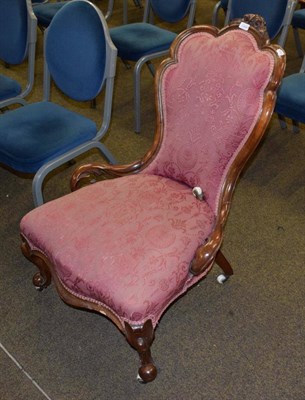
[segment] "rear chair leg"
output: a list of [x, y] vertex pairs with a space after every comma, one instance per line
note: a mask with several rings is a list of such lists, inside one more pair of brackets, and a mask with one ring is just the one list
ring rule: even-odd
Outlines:
[[151, 320], [147, 320], [144, 325], [139, 327], [131, 326], [125, 322], [125, 331], [127, 340], [131, 346], [135, 348], [140, 356], [141, 366], [138, 371], [138, 380], [145, 383], [153, 381], [157, 375], [157, 370], [153, 362], [151, 355], [150, 348], [154, 338], [154, 330], [153, 325]]
[[217, 281], [222, 284], [223, 283], [228, 280], [230, 276], [234, 273], [232, 268], [230, 264], [221, 251], [222, 250], [219, 250], [216, 256], [215, 261], [223, 271], [223, 274], [221, 274], [217, 277]]

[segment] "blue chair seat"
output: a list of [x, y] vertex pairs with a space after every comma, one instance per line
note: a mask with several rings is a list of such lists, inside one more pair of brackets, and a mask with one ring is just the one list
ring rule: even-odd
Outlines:
[[22, 88], [20, 84], [16, 81], [12, 79], [1, 74], [0, 75], [0, 101], [3, 100], [7, 100], [5, 99], [16, 97], [21, 94], [22, 90]]
[[66, 3], [66, 1], [62, 1], [64, 2], [59, 2], [43, 4], [37, 4], [33, 9], [38, 21], [38, 23], [44, 27], [48, 27], [54, 16]]
[[305, 123], [305, 95], [304, 97], [305, 89], [305, 73], [297, 73], [284, 78], [280, 87], [278, 94], [276, 106], [275, 110], [278, 114], [283, 115], [293, 120]]
[[294, 12], [291, 24], [294, 27], [298, 28], [305, 29], [305, 9], [299, 9]]
[[126, 60], [136, 61], [146, 55], [168, 50], [171, 44], [177, 35], [174, 33], [149, 23], [141, 22], [143, 23], [137, 23], [129, 24], [110, 29], [110, 35], [114, 44], [117, 48], [119, 57]]
[[48, 161], [94, 138], [97, 132], [95, 123], [91, 120], [51, 102], [39, 102], [22, 107], [11, 112], [7, 112], [0, 117], [0, 162], [1, 162], [20, 172], [34, 173], [43, 165]]

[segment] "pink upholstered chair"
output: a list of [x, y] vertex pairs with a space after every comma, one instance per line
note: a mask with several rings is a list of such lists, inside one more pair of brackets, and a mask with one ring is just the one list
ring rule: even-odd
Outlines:
[[[157, 370], [150, 353], [156, 326], [161, 316], [174, 300], [183, 294], [210, 271], [215, 261], [223, 270], [225, 279], [234, 273], [221, 251], [224, 227], [231, 204], [232, 195], [239, 173], [259, 142], [272, 115], [277, 90], [285, 65], [285, 53], [276, 45], [267, 45], [262, 35], [248, 24], [245, 31], [236, 22], [220, 31], [214, 27], [205, 26], [192, 28], [179, 35], [171, 47], [171, 56], [161, 64], [156, 77], [157, 128], [153, 145], [144, 158], [129, 165], [105, 165], [91, 164], [80, 167], [72, 176], [72, 190], [76, 189], [89, 179], [98, 181], [37, 208], [26, 215], [21, 222], [22, 248], [24, 255], [40, 268], [33, 278], [34, 285], [41, 289], [49, 286], [52, 277], [61, 298], [70, 305], [97, 311], [109, 317], [126, 336], [129, 343], [138, 351], [141, 362], [139, 373], [141, 380], [148, 382], [156, 378]], [[116, 179], [97, 180], [99, 176]]]

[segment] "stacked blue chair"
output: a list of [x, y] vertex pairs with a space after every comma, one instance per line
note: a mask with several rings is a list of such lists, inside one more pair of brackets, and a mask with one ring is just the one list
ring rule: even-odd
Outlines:
[[[33, 194], [35, 207], [43, 203], [42, 186], [44, 179], [49, 172], [91, 149], [96, 148], [110, 163], [116, 163], [115, 159], [111, 153], [100, 140], [108, 130], [111, 116], [113, 89], [117, 55], [117, 51], [110, 39], [108, 28], [105, 20], [99, 9], [86, 0], [74, 0], [66, 4], [55, 16], [46, 32], [44, 39], [45, 54], [44, 77], [44, 96], [43, 101], [35, 103], [7, 112], [0, 116], [0, 162], [17, 171], [35, 174], [33, 182]], [[104, 89], [105, 94], [102, 126], [98, 129], [93, 121], [50, 101], [50, 84], [51, 76], [55, 83], [64, 94], [77, 101], [89, 101], [94, 98]]]
[[188, 15], [188, 19], [187, 26], [189, 27], [193, 24], [196, 5], [196, 0], [177, 0], [173, 2], [158, 0], [146, 0], [144, 14], [143, 22], [124, 25], [110, 29], [110, 34], [113, 41], [118, 50], [118, 56], [125, 61], [132, 61], [136, 62], [134, 70], [134, 90], [135, 124], [135, 132], [139, 133], [141, 128], [140, 113], [140, 75], [143, 64], [147, 63], [152, 73], [154, 72], [152, 65], [150, 61], [168, 54], [170, 46], [177, 34], [170, 30], [159, 27], [150, 23], [152, 14], [154, 14], [162, 20], [169, 23], [176, 23], [184, 18]]
[[298, 0], [229, 0], [228, 3], [225, 24], [235, 19], [243, 17], [246, 14], [258, 14], [264, 17], [267, 25], [267, 30], [271, 40], [277, 38], [277, 42], [280, 46], [284, 47], [287, 37], [288, 31], [293, 15], [293, 13], [298, 2]]
[[24, 89], [19, 82], [5, 75], [0, 74], [0, 109], [15, 103], [26, 104], [25, 97], [31, 92], [34, 82], [35, 54], [37, 30], [37, 21], [32, 9], [32, 5], [31, 0], [2, 0], [0, 4], [0, 60], [9, 65], [19, 65], [26, 61], [28, 62], [27, 71], [27, 83]]
[[290, 118], [293, 124], [293, 130], [295, 133], [299, 132], [299, 122], [305, 123], [305, 58], [304, 56], [301, 68], [299, 73], [292, 74], [284, 78], [278, 92], [277, 100], [275, 110], [276, 113], [278, 113], [280, 122], [282, 128], [287, 128], [285, 117]]
[[[61, 1], [57, 0], [57, 2], [49, 2], [32, 0], [34, 1], [32, 2], [41, 3], [34, 6], [34, 11], [37, 18], [39, 27], [43, 30], [47, 28], [51, 22], [56, 13], [70, 0]], [[114, 0], [108, 0], [108, 9], [105, 15], [106, 20], [111, 16], [113, 9]]]

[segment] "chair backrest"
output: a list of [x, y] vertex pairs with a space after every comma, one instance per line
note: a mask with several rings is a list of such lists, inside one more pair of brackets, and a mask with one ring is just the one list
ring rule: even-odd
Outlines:
[[0, 7], [0, 59], [11, 65], [21, 64], [27, 56], [28, 48], [30, 42], [36, 42], [36, 19], [33, 13], [31, 0], [1, 0]]
[[48, 99], [49, 95], [50, 75], [58, 87], [68, 96], [75, 100], [84, 101], [94, 99], [100, 92], [107, 77], [114, 77], [116, 61], [116, 50], [110, 38], [107, 25], [104, 17], [99, 9], [91, 3], [85, 0], [76, 0], [67, 3], [57, 12], [47, 30], [45, 36], [45, 65], [44, 98]]
[[190, 18], [193, 20], [188, 22], [188, 26], [191, 26], [194, 18], [196, 0], [176, 0], [172, 1], [156, 0], [146, 0], [144, 15], [144, 21], [148, 21], [149, 10], [151, 9], [155, 15], [156, 15], [162, 20], [171, 23], [175, 23], [181, 20], [185, 17], [190, 13], [189, 20]]
[[[144, 172], [167, 177], [184, 183], [192, 188], [198, 186], [202, 189], [206, 200], [217, 215], [219, 210], [227, 176], [232, 173], [236, 180], [241, 167], [241, 152], [244, 163], [256, 146], [271, 116], [275, 99], [274, 88], [276, 80], [273, 75], [277, 57], [274, 47], [282, 52], [284, 61], [284, 52], [276, 45], [261, 49], [253, 35], [249, 32], [236, 28], [238, 24], [222, 29], [220, 36], [216, 27], [195, 27], [190, 30], [197, 33], [188, 37], [187, 31], [176, 39], [171, 50], [173, 61], [165, 60], [157, 76], [156, 89], [158, 93], [158, 118], [156, 148], [154, 157]], [[283, 62], [281, 73], [283, 73], [285, 62]], [[182, 44], [178, 47], [179, 39]]]
[[[226, 21], [227, 22], [237, 18], [241, 18], [246, 14], [258, 14], [264, 17], [265, 21], [266, 21], [268, 33], [271, 39], [274, 39], [280, 32], [284, 25], [289, 26], [292, 18], [293, 12], [297, 4], [297, 0], [229, 0]], [[282, 39], [280, 45], [284, 44]]]

